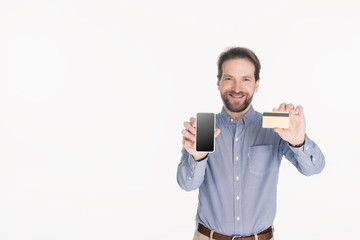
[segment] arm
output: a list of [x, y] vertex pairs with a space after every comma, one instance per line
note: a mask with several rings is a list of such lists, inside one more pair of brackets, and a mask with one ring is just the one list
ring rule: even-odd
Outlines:
[[[185, 129], [182, 130], [183, 140], [183, 144], [182, 155], [180, 163], [177, 170], [177, 180], [180, 187], [184, 190], [189, 191], [197, 189], [203, 182], [208, 158], [208, 154], [203, 152], [196, 152], [195, 148], [196, 132], [196, 119], [192, 117], [189, 122], [184, 122]], [[213, 136], [217, 137], [220, 133], [220, 129], [216, 129]]]
[[195, 161], [192, 155], [190, 155], [183, 147], [182, 151], [182, 155], [181, 160], [178, 166], [177, 173], [177, 181], [179, 185], [183, 190], [187, 191], [191, 191], [197, 189], [202, 183], [204, 179], [205, 172], [207, 164], [207, 160], [208, 158], [206, 155], [205, 159], [199, 161]]
[[306, 176], [308, 176], [320, 173], [324, 169], [325, 163], [325, 158], [319, 147], [306, 135], [305, 138], [305, 142], [302, 146], [298, 147], [293, 147], [287, 142], [281, 139], [279, 150], [281, 154], [285, 155], [286, 159], [287, 159], [297, 168], [299, 172]]
[[285, 129], [278, 128], [274, 128], [274, 131], [277, 132], [282, 139], [281, 140], [279, 148], [279, 152], [285, 156], [301, 173], [308, 176], [313, 174], [320, 173], [323, 169], [325, 165], [325, 159], [321, 151], [317, 145], [306, 135], [305, 130], [305, 119], [303, 109], [301, 106], [294, 107], [293, 104], [288, 104], [282, 103], [279, 107], [279, 109], [273, 109], [273, 111], [285, 111], [289, 112], [289, 128]]

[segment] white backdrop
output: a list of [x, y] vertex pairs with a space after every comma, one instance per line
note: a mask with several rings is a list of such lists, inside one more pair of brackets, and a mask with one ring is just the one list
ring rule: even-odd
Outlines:
[[358, 59], [360, 54], [360, 28], [359, 5], [358, 1], [261, 1], [226, 1], [213, 3], [209, 1], [83, 1], [79, 0], [59, 1], [12, 1], [0, 0], [0, 239], [10, 240], [35, 239], [149, 239], [192, 239], [197, 205], [197, 191], [187, 192], [181, 190], [176, 181], [176, 170], [180, 157], [183, 122], [200, 111], [220, 112], [222, 102], [216, 86], [217, 57], [228, 46], [245, 46], [255, 51], [262, 64], [260, 88], [252, 103], [258, 112], [270, 110], [285, 101], [304, 106], [308, 134], [321, 148], [326, 158], [326, 167], [320, 175], [304, 177], [286, 160], [282, 163], [278, 188], [278, 209], [275, 222], [276, 240], [296, 239], [358, 239], [360, 209], [359, 143]]

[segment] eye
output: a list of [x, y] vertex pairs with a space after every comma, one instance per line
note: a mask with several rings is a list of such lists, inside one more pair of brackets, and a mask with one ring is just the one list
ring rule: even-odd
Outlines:
[[231, 77], [225, 77], [225, 80], [231, 80]]
[[245, 78], [244, 81], [250, 81], [250, 79], [249, 78]]

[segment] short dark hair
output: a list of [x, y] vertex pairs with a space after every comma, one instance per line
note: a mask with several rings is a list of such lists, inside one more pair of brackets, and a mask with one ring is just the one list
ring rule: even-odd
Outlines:
[[255, 81], [259, 80], [260, 76], [260, 70], [261, 66], [259, 60], [253, 51], [247, 48], [239, 47], [232, 47], [234, 48], [230, 48], [222, 53], [219, 57], [218, 62], [218, 73], [217, 77], [220, 82], [222, 75], [222, 65], [226, 60], [238, 58], [245, 58], [251, 61], [255, 66], [255, 74], [254, 72], [255, 77]]

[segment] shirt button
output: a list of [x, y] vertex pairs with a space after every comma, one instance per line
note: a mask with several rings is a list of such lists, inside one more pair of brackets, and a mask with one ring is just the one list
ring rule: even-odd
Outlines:
[[305, 149], [308, 150], [309, 148], [307, 145]]
[[234, 139], [237, 141], [238, 141], [238, 138]]
[[196, 166], [193, 164], [192, 167], [193, 168]]
[[313, 160], [314, 161], [317, 159], [314, 157]]
[[237, 160], [240, 158], [236, 157], [236, 161]]
[[237, 220], [238, 221], [240, 221], [240, 217], [238, 215]]
[[241, 198], [238, 196], [237, 195], [236, 200], [239, 200]]
[[233, 119], [231, 119], [231, 122], [233, 122]]
[[191, 180], [191, 177], [188, 177], [188, 180]]
[[236, 176], [236, 180], [239, 180], [239, 176]]

